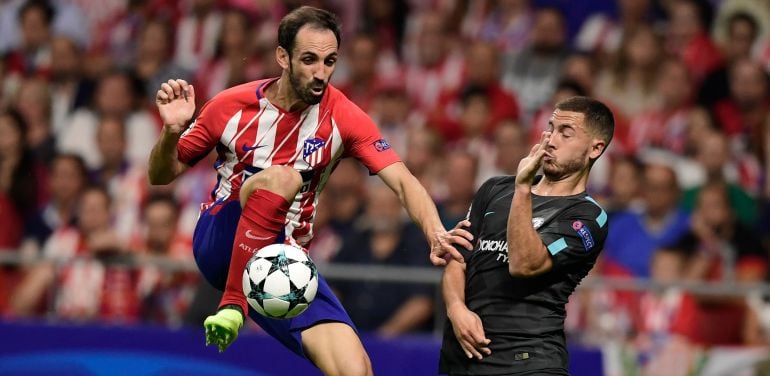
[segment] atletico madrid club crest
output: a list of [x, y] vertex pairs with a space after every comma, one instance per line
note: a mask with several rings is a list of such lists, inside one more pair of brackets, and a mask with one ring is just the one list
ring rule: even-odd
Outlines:
[[303, 151], [303, 159], [308, 163], [310, 167], [314, 167], [322, 161], [323, 157], [324, 147], [326, 143], [325, 141], [319, 138], [315, 138], [311, 139], [304, 140]]

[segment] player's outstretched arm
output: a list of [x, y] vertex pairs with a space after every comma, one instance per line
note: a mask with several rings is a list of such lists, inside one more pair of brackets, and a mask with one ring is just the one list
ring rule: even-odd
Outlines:
[[446, 265], [448, 256], [460, 263], [464, 263], [464, 258], [452, 244], [456, 244], [469, 250], [473, 249], [470, 234], [466, 231], [449, 233], [442, 225], [435, 205], [430, 196], [414, 175], [410, 172], [402, 162], [397, 162], [379, 171], [378, 176], [396, 193], [412, 219], [418, 224], [423, 231], [430, 245], [430, 260], [435, 265]]
[[452, 324], [454, 333], [465, 354], [469, 359], [474, 357], [481, 360], [485, 355], [490, 355], [491, 351], [489, 348], [490, 341], [485, 335], [481, 320], [477, 314], [468, 309], [465, 303], [465, 264], [461, 264], [453, 260], [450, 260], [444, 271], [442, 282], [442, 293], [447, 309], [447, 317]]
[[156, 95], [156, 102], [163, 125], [160, 137], [151, 152], [149, 160], [148, 176], [150, 183], [156, 185], [168, 184], [187, 169], [187, 165], [179, 161], [177, 157], [177, 144], [181, 135], [186, 129], [195, 112], [195, 95], [193, 86], [180, 79], [168, 81], [162, 84]]

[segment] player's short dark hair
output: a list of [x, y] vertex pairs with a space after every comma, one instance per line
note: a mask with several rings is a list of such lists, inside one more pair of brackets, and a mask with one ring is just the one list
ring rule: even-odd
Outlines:
[[612, 111], [603, 103], [595, 99], [584, 96], [575, 96], [560, 102], [556, 105], [556, 109], [563, 111], [567, 111], [581, 113], [584, 115], [586, 129], [590, 132], [604, 140], [606, 144], [604, 150], [608, 147], [613, 137], [615, 123]]
[[341, 42], [340, 21], [334, 13], [318, 8], [307, 6], [302, 6], [292, 11], [283, 17], [279, 25], [278, 32], [278, 45], [284, 49], [291, 56], [295, 44], [297, 32], [304, 26], [307, 25], [315, 29], [326, 30], [331, 30], [336, 37], [338, 48]]

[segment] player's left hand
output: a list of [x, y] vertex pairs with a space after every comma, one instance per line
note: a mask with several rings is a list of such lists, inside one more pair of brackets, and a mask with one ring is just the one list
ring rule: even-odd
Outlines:
[[430, 259], [433, 264], [437, 266], [443, 266], [447, 264], [447, 258], [451, 258], [461, 263], [464, 263], [464, 258], [460, 252], [454, 247], [454, 243], [469, 250], [473, 249], [472, 241], [474, 236], [468, 231], [462, 228], [470, 226], [470, 222], [466, 220], [459, 223], [450, 231], [440, 231], [436, 232], [430, 242], [431, 244]]
[[533, 182], [536, 174], [542, 165], [543, 159], [546, 153], [548, 144], [551, 136], [551, 132], [546, 131], [541, 134], [540, 142], [532, 147], [529, 154], [519, 162], [515, 184], [518, 185], [531, 185]]

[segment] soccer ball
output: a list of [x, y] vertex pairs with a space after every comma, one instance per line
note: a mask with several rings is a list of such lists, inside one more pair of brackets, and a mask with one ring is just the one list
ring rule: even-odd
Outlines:
[[258, 313], [269, 318], [286, 319], [294, 317], [306, 310], [316, 295], [318, 284], [318, 277], [315, 264], [301, 248], [286, 244], [272, 244], [261, 249], [253, 255], [246, 265], [242, 279], [244, 293], [250, 306]]

